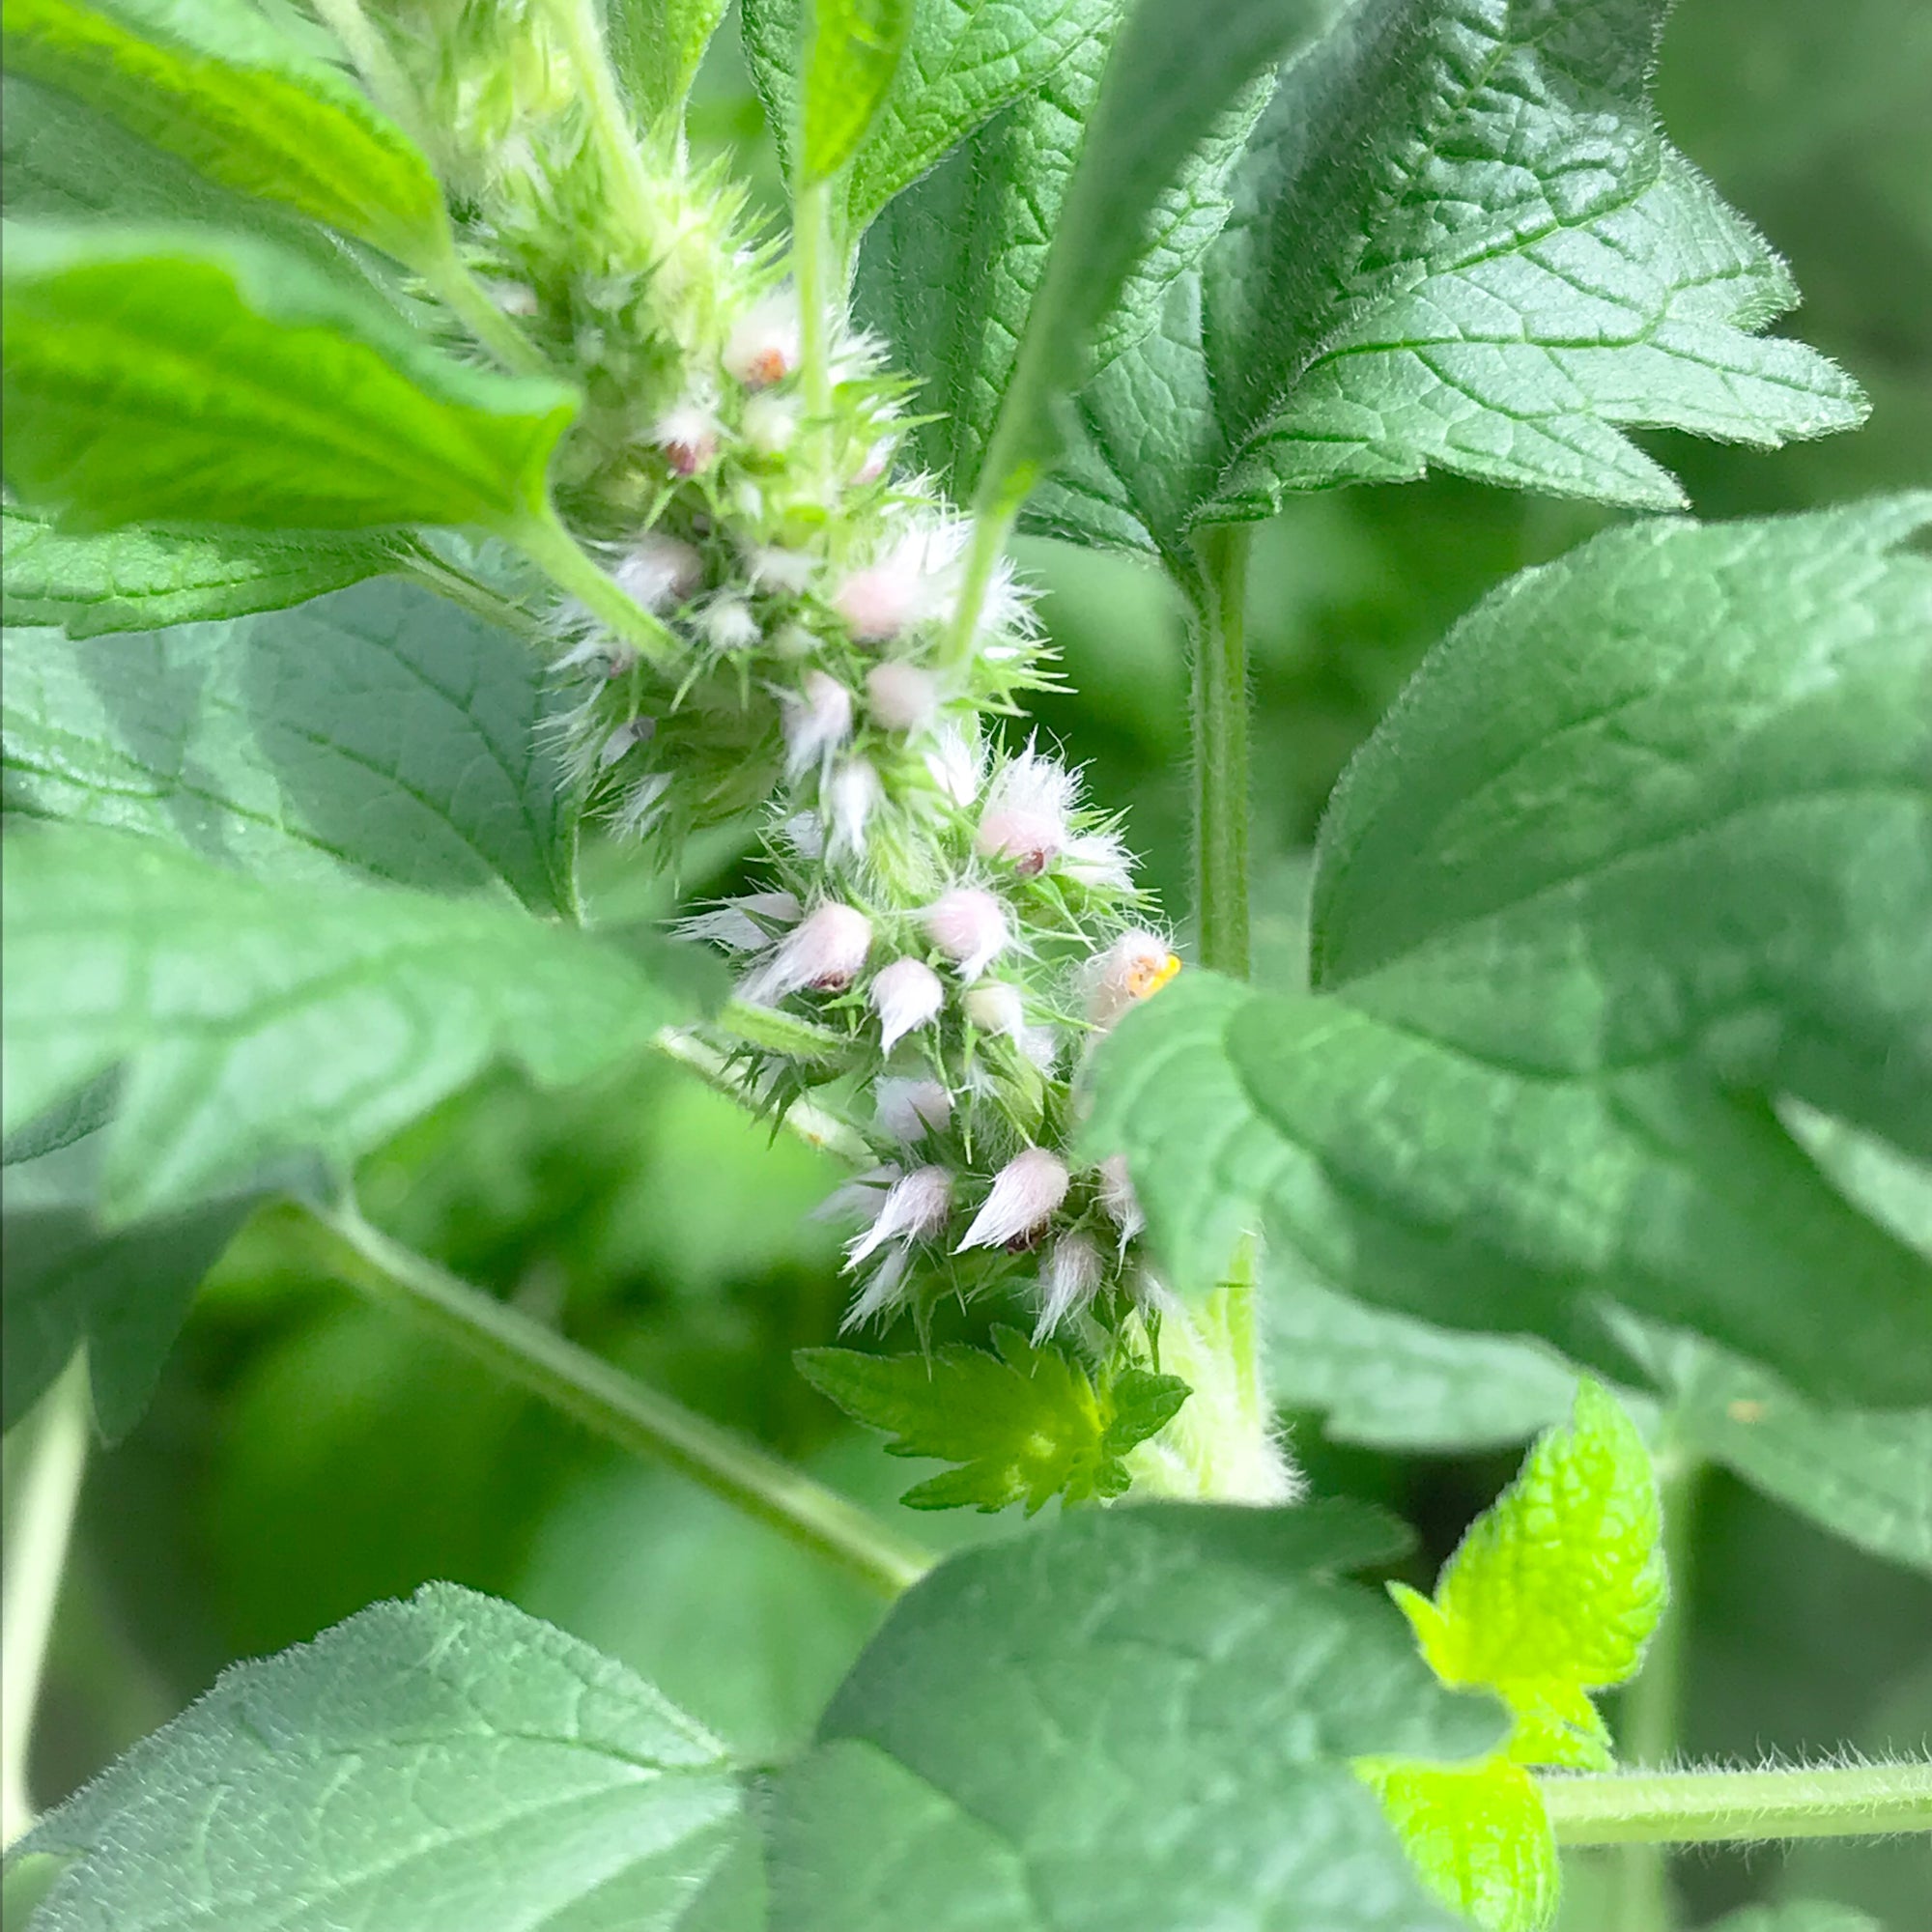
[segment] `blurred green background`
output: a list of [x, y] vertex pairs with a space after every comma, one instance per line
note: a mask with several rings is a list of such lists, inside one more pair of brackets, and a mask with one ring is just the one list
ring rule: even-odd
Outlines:
[[[371, 1600], [444, 1577], [502, 1594], [627, 1659], [750, 1751], [777, 1751], [803, 1730], [878, 1612], [863, 1593], [677, 1480], [615, 1457], [386, 1315], [309, 1274], [271, 1215], [247, 1229], [204, 1292], [150, 1417], [90, 1468], [36, 1752], [36, 1798], [47, 1804], [196, 1695], [228, 1661], [298, 1641]], [[643, 1064], [591, 1092], [542, 1097], [497, 1077], [418, 1125], [370, 1164], [363, 1186], [372, 1218], [647, 1378], [884, 1505], [917, 1473], [849, 1435], [788, 1368], [791, 1348], [833, 1338], [841, 1301], [835, 1232], [805, 1217], [838, 1178], [818, 1155], [767, 1135], [678, 1071]], [[1850, 367], [1873, 397], [1873, 422], [1858, 435], [1771, 455], [1653, 438], [1707, 517], [1809, 505], [1932, 478], [1932, 0], [1683, 0], [1664, 47], [1660, 99], [1669, 131], [1791, 260], [1808, 299], [1790, 325]], [[1295, 976], [1305, 853], [1330, 784], [1430, 641], [1499, 579], [1564, 550], [1605, 521], [1599, 511], [1443, 481], [1303, 502], [1260, 534], [1253, 578], [1260, 970]], [[1694, 1757], [1921, 1747], [1932, 1729], [1932, 1585], [1837, 1544], [1719, 1475], [1704, 1493], [1690, 1604], [1685, 1749]], [[1185, 907], [1185, 675], [1177, 611], [1160, 582], [1133, 566], [1034, 543], [1023, 550], [1076, 695], [1041, 703], [1038, 722], [1090, 768], [1096, 797], [1122, 809], [1152, 883], [1177, 914]], [[1686, 1859], [1674, 1873], [1690, 1925], [1750, 1899], [1820, 1894], [1865, 1907], [1892, 1932], [1932, 1929], [1932, 1842]], [[1506, 1476], [1515, 1459], [1406, 1460], [1328, 1445], [1304, 1418], [1295, 1440], [1319, 1486], [1384, 1500], [1419, 1524], [1432, 1566]], [[774, 187], [755, 105], [728, 42], [706, 71], [699, 140], [741, 145]], [[663, 903], [614, 854], [592, 853], [592, 885], [612, 911]], [[1596, 1872], [1573, 1870], [1568, 1932], [1602, 1923]], [[740, 856], [726, 844], [689, 888], [721, 890]], [[984, 1532], [980, 1520], [916, 1519], [934, 1542]]]

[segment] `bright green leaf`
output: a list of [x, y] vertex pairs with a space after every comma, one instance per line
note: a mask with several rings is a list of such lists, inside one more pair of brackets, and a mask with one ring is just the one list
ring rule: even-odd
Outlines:
[[260, 241], [175, 234], [23, 228], [7, 241], [5, 395], [8, 478], [23, 501], [76, 529], [102, 529], [125, 524], [212, 521], [251, 527], [359, 528], [411, 523], [516, 526], [541, 509], [548, 456], [577, 408], [572, 393], [550, 382], [501, 377], [452, 361], [412, 334], [372, 293], [360, 300], [303, 262]]
[[1315, 1932], [1448, 1932], [1453, 1921], [1430, 1904], [1349, 1760], [1380, 1751], [1453, 1762], [1489, 1748], [1498, 1737], [1493, 1710], [1435, 1684], [1399, 1625], [1368, 1592], [1323, 1574], [1391, 1554], [1384, 1527], [1359, 1507], [1322, 1503], [1288, 1511], [1151, 1504], [1085, 1513], [949, 1560], [900, 1600], [822, 1719], [817, 1748], [778, 1779], [768, 1848], [775, 1932], [1192, 1932], [1208, 1923]]
[[1469, 1530], [1438, 1577], [1433, 1603], [1399, 1585], [1390, 1586], [1415, 1628], [1430, 1664], [1445, 1683], [1492, 1687], [1502, 1694], [1518, 1719], [1508, 1751], [1516, 1763], [1608, 1768], [1607, 1735], [1586, 1692], [1621, 1684], [1634, 1674], [1667, 1599], [1661, 1517], [1648, 1451], [1632, 1421], [1603, 1386], [1586, 1378], [1578, 1386], [1573, 1421], [1539, 1439], [1514, 1482]]
[[230, 1669], [201, 1700], [40, 1823], [26, 1847], [71, 1858], [36, 1916], [38, 1932], [78, 1932], [109, 1922], [120, 1932], [324, 1932], [348, 1922], [484, 1932], [622, 1925], [630, 1932], [718, 1932], [755, 1921], [721, 1911], [744, 1837], [741, 1786], [721, 1746], [622, 1665], [510, 1606], [446, 1584], [429, 1584], [407, 1603], [382, 1603], [291, 1652]]
[[129, 529], [94, 536], [72, 536], [13, 507], [2, 507], [5, 624], [9, 626], [53, 626], [76, 639], [283, 609], [396, 568], [400, 555], [395, 544], [379, 538], [315, 533], [297, 537], [250, 531], [183, 535]]
[[1029, 493], [1061, 449], [1063, 401], [1085, 380], [1095, 336], [1150, 240], [1150, 215], [1231, 102], [1257, 74], [1307, 48], [1334, 17], [1335, 0], [1141, 0], [1115, 42], [1054, 229], [1053, 241], [991, 431], [975, 498], [989, 508], [1013, 508]]
[[1416, 477], [1433, 466], [1510, 486], [1656, 509], [1682, 501], [1677, 484], [1621, 432], [1651, 424], [1768, 446], [1856, 425], [1864, 411], [1856, 384], [1802, 344], [1756, 333], [1797, 298], [1784, 266], [1660, 134], [1644, 94], [1665, 0], [1558, 0], [1531, 9], [1492, 0], [1375, 0], [1357, 7], [1285, 78], [1236, 180], [1236, 210], [1197, 278], [1176, 289], [1161, 327], [1087, 390], [1080, 451], [1036, 510], [1041, 524], [1092, 541], [1177, 553], [1200, 526], [1268, 516], [1289, 492]]
[[386, 887], [243, 878], [166, 843], [90, 826], [49, 826], [11, 836], [8, 850], [5, 1101], [8, 1126], [27, 1122], [114, 1065], [127, 1071], [104, 1156], [104, 1208], [117, 1217], [172, 1210], [231, 1188], [268, 1162], [310, 1152], [346, 1164], [499, 1058], [514, 1058], [545, 1084], [578, 1079], [639, 1047], [675, 1006], [630, 958], [497, 898], [444, 899]]
[[802, 180], [807, 186], [826, 180], [845, 165], [872, 127], [899, 66], [912, 26], [915, 0], [806, 0], [807, 25], [803, 59]]
[[1166, 1425], [1187, 1398], [1187, 1385], [1177, 1378], [1131, 1370], [1097, 1384], [1057, 1350], [1035, 1347], [1012, 1328], [994, 1327], [997, 1355], [959, 1344], [923, 1354], [885, 1357], [838, 1349], [800, 1350], [794, 1358], [807, 1379], [857, 1420], [894, 1435], [889, 1454], [929, 1457], [963, 1465], [915, 1485], [900, 1500], [916, 1509], [972, 1505], [989, 1513], [1022, 1500], [1031, 1515], [1058, 1493], [1071, 1502], [1123, 1493], [1130, 1480], [1121, 1458]]
[[728, 7], [728, 0], [608, 0], [607, 22], [612, 60], [643, 121], [654, 124], [683, 110], [705, 52]]
[[70, 93], [230, 189], [276, 202], [414, 264], [427, 266], [448, 254], [451, 243], [440, 187], [426, 160], [341, 72], [303, 54], [243, 0], [118, 0], [112, 13], [68, 0], [4, 0], [5, 51], [10, 70]]
[[366, 584], [285, 612], [71, 643], [48, 632], [10, 632], [5, 640], [4, 782], [10, 811], [147, 832], [264, 878], [339, 880], [346, 874], [449, 893], [504, 884], [534, 908], [574, 917], [573, 835], [559, 773], [541, 730], [551, 700], [542, 665], [527, 643], [409, 583]]
[[1436, 1894], [1484, 1932], [1538, 1932], [1555, 1913], [1561, 1878], [1557, 1850], [1543, 1800], [1523, 1768], [1499, 1758], [1469, 1770], [1412, 1765], [1369, 1765], [1361, 1768], [1418, 1870]]

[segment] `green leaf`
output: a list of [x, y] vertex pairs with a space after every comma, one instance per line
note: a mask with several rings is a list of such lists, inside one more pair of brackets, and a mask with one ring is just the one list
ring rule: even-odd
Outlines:
[[1721, 1464], [1751, 1486], [1872, 1553], [1932, 1575], [1932, 1407], [1870, 1412], [1827, 1408], [1807, 1401], [1768, 1373], [1690, 1335], [1620, 1319], [1616, 1327], [1634, 1356], [1670, 1394], [1669, 1424], [1672, 1440], [1693, 1456]]
[[528, 644], [412, 584], [385, 582], [354, 588], [293, 611], [70, 644], [49, 632], [10, 632], [5, 639], [4, 779], [9, 810], [148, 833], [264, 878], [330, 881], [353, 875], [446, 893], [505, 885], [533, 908], [574, 917], [573, 835], [560, 774], [541, 728], [552, 702], [543, 668]]
[[1469, 1529], [1438, 1577], [1433, 1602], [1399, 1584], [1389, 1586], [1415, 1629], [1431, 1666], [1446, 1684], [1494, 1688], [1517, 1719], [1507, 1752], [1513, 1762], [1607, 1770], [1611, 1762], [1606, 1733], [1587, 1692], [1624, 1683], [1634, 1674], [1667, 1600], [1660, 1509], [1648, 1452], [1633, 1422], [1602, 1385], [1587, 1379], [1578, 1384], [1573, 1421], [1540, 1438], [1514, 1482]]
[[775, 1932], [1189, 1932], [1209, 1922], [1293, 1932], [1447, 1932], [1454, 1922], [1427, 1900], [1349, 1760], [1375, 1751], [1458, 1761], [1497, 1740], [1494, 1709], [1443, 1690], [1372, 1594], [1324, 1574], [1391, 1554], [1384, 1525], [1355, 1505], [1317, 1504], [1290, 1511], [1152, 1504], [1084, 1513], [948, 1561], [902, 1598], [825, 1714], [815, 1750], [777, 1779], [768, 1851]]
[[1865, 1913], [1838, 1903], [1821, 1900], [1789, 1900], [1776, 1904], [1747, 1906], [1713, 1922], [1707, 1932], [1884, 1932], [1878, 1921]]
[[116, 1065], [127, 1074], [103, 1159], [104, 1211], [118, 1219], [171, 1210], [231, 1187], [268, 1162], [309, 1152], [344, 1165], [500, 1058], [514, 1058], [546, 1085], [578, 1079], [639, 1047], [674, 1005], [630, 958], [496, 898], [445, 899], [390, 888], [310, 879], [260, 880], [237, 875], [169, 844], [90, 826], [47, 826], [8, 839], [5, 1121], [23, 1123]]
[[1417, 477], [1434, 466], [1505, 485], [1648, 508], [1677, 506], [1679, 486], [1621, 431], [1653, 424], [1766, 446], [1854, 426], [1864, 413], [1857, 384], [1802, 344], [1756, 334], [1797, 298], [1784, 266], [1659, 133], [1644, 93], [1665, 0], [1556, 0], [1529, 9], [1488, 0], [1367, 0], [1286, 75], [1236, 182], [1236, 211], [1196, 279], [1176, 289], [1161, 328], [1087, 390], [1081, 451], [1036, 511], [1043, 525], [1089, 540], [1178, 554], [1201, 526], [1267, 516], [1290, 492]]
[[1114, 43], [1054, 230], [1053, 240], [990, 434], [975, 500], [990, 509], [1013, 509], [1031, 491], [1063, 447], [1063, 402], [1087, 377], [1094, 338], [1150, 240], [1151, 214], [1233, 99], [1260, 72], [1304, 50], [1330, 22], [1336, 0], [1140, 0]]
[[0, 1280], [7, 1346], [0, 1353], [0, 1426], [10, 1429], [26, 1414], [81, 1346], [86, 1346], [94, 1417], [103, 1438], [120, 1440], [144, 1412], [201, 1280], [251, 1211], [259, 1195], [245, 1185], [228, 1196], [116, 1231], [102, 1230], [94, 1209], [103, 1135], [99, 1129], [67, 1145], [24, 1158], [10, 1151], [4, 1173], [5, 1215], [0, 1221]]
[[1344, 778], [1321, 829], [1312, 904], [1311, 980], [1387, 1022], [1533, 1078], [1609, 1077], [1688, 1051], [1730, 1084], [1792, 1094], [1922, 1152], [1932, 1152], [1932, 559], [1900, 547], [1932, 520], [1930, 493], [1794, 518], [1707, 527], [1665, 522], [1614, 530], [1501, 588], [1440, 642]]
[[681, 113], [709, 44], [728, 9], [728, 0], [607, 0], [606, 21], [612, 62], [641, 118], [648, 125]]
[[[1114, 5], [1033, 93], [974, 136], [957, 154], [886, 207], [867, 239], [855, 294], [860, 317], [893, 343], [896, 363], [922, 379], [922, 400], [937, 416], [915, 430], [920, 456], [961, 497], [973, 494], [989, 432], [1008, 385], [1119, 23], [1119, 8]], [[1265, 77], [1243, 91], [1210, 125], [1150, 211], [1138, 257], [1097, 332], [1093, 353], [1098, 366], [1124, 353], [1156, 324], [1166, 290], [1198, 260], [1229, 213], [1224, 185], [1272, 87]]]
[[244, 531], [185, 535], [129, 529], [91, 537], [70, 535], [20, 510], [0, 506], [4, 531], [4, 613], [7, 626], [55, 626], [75, 639], [280, 610], [397, 568], [400, 553], [393, 541], [318, 532], [296, 536]]
[[1556, 1845], [1542, 1798], [1529, 1775], [1520, 1766], [1497, 1758], [1470, 1770], [1374, 1763], [1361, 1768], [1416, 1867], [1437, 1896], [1485, 1932], [1536, 1932], [1551, 1920], [1559, 1896], [1561, 1873]]
[[428, 1584], [407, 1603], [382, 1603], [288, 1653], [230, 1669], [205, 1697], [41, 1822], [23, 1849], [71, 1857], [34, 1920], [40, 1932], [73, 1932], [110, 1922], [121, 1931], [318, 1932], [347, 1922], [519, 1932], [535, 1925], [625, 1926], [628, 1932], [717, 1932], [732, 1920], [716, 1915], [744, 1833], [740, 1783], [721, 1746], [622, 1665], [510, 1606], [446, 1584]]
[[806, 0], [808, 24], [803, 60], [802, 180], [807, 186], [829, 179], [850, 159], [874, 124], [902, 59], [913, 21], [915, 0]]
[[22, 228], [7, 244], [5, 396], [9, 482], [24, 502], [79, 530], [135, 523], [217, 522], [249, 527], [362, 528], [406, 523], [473, 524], [508, 530], [541, 511], [548, 456], [577, 409], [573, 393], [548, 382], [501, 377], [455, 362], [419, 340], [371, 292], [361, 300], [296, 257], [258, 240], [180, 234]]
[[11, 71], [68, 92], [228, 188], [272, 201], [421, 267], [448, 257], [452, 242], [440, 187], [426, 160], [341, 72], [305, 55], [243, 0], [118, 0], [112, 13], [65, 0], [4, 0], [5, 52]]
[[1032, 1515], [1057, 1494], [1071, 1502], [1124, 1493], [1131, 1480], [1121, 1459], [1170, 1422], [1190, 1392], [1180, 1378], [1133, 1369], [1096, 1383], [1058, 1350], [1036, 1347], [1010, 1327], [993, 1328], [997, 1355], [963, 1345], [949, 1345], [932, 1353], [884, 1357], [839, 1349], [801, 1349], [793, 1357], [805, 1378], [857, 1420], [894, 1435], [889, 1454], [938, 1459], [963, 1465], [915, 1485], [900, 1500], [914, 1508], [976, 1507], [989, 1513], [1022, 1500]]

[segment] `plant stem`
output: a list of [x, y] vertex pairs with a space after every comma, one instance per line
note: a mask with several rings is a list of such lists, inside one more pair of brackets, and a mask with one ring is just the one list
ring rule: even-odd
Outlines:
[[676, 639], [661, 622], [634, 599], [584, 552], [548, 505], [504, 533], [561, 588], [578, 599], [652, 667], [668, 674], [676, 669], [679, 654]]
[[[679, 1028], [663, 1028], [652, 1038], [656, 1050], [689, 1069], [716, 1091], [756, 1114], [765, 1112], [722, 1053], [696, 1035]], [[861, 1136], [843, 1122], [808, 1100], [796, 1100], [778, 1117], [781, 1127], [809, 1145], [834, 1154], [861, 1168], [875, 1165], [875, 1157]], [[725, 1031], [738, 1032], [732, 1016], [741, 1010], [739, 1002], [728, 1002], [719, 1023]], [[748, 1027], [739, 1036], [756, 1038]]]
[[802, 379], [808, 412], [821, 421], [830, 414], [832, 391], [829, 351], [829, 323], [826, 268], [830, 248], [828, 186], [823, 181], [798, 186], [794, 205], [793, 266], [800, 318]]
[[329, 1267], [374, 1299], [403, 1308], [503, 1376], [603, 1436], [639, 1454], [656, 1457], [800, 1546], [829, 1558], [890, 1600], [918, 1580], [936, 1560], [926, 1549], [884, 1526], [862, 1509], [772, 1454], [696, 1414], [377, 1231], [347, 1206], [331, 1210], [309, 1208], [327, 1237]]
[[508, 369], [520, 375], [554, 379], [554, 373], [546, 359], [492, 298], [457, 254], [452, 242], [438, 255], [413, 265], [434, 293], [464, 321], [471, 331]]
[[1850, 1767], [1799, 1767], [1761, 1771], [1699, 1771], [1548, 1776], [1538, 1780], [1558, 1842], [1572, 1845], [1743, 1843], [1806, 1837], [1880, 1835], [1932, 1831], [1932, 1760]]
[[1197, 589], [1192, 700], [1195, 871], [1198, 947], [1202, 965], [1245, 980], [1250, 966], [1248, 850], [1249, 808], [1248, 709], [1245, 615], [1250, 527], [1240, 525], [1211, 527], [1196, 541], [1202, 575]]
[[969, 549], [959, 595], [942, 648], [941, 668], [957, 670], [967, 665], [972, 655], [987, 592], [1017, 518], [1020, 498], [1015, 497], [1009, 501], [976, 505]]
[[28, 1780], [30, 1747], [43, 1671], [86, 1461], [88, 1442], [88, 1385], [85, 1356], [78, 1352], [8, 1446], [23, 1459], [9, 1509], [0, 1594], [0, 1846], [9, 1846], [31, 1825], [33, 1817]]
[[399, 547], [399, 570], [476, 616], [533, 643], [541, 635], [541, 625], [529, 611], [453, 566], [423, 544], [412, 539]]
[[651, 188], [639, 144], [606, 52], [598, 13], [590, 0], [552, 0], [547, 9], [580, 83], [579, 102], [588, 120], [592, 140], [604, 161], [607, 185], [639, 237], [653, 234]]

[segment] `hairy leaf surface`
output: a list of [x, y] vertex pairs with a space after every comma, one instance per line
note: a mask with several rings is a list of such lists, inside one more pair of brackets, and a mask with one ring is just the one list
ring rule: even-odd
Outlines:
[[78, 1932], [111, 1922], [121, 1932], [328, 1932], [346, 1922], [518, 1932], [539, 1925], [651, 1932], [748, 1932], [755, 1915], [723, 1911], [743, 1829], [740, 1783], [721, 1746], [619, 1662], [509, 1606], [448, 1584], [429, 1584], [406, 1603], [382, 1603], [292, 1651], [231, 1668], [206, 1696], [38, 1825], [28, 1849], [71, 1856], [35, 1919], [43, 1932]]
[[1435, 1684], [1400, 1626], [1370, 1594], [1325, 1574], [1391, 1554], [1385, 1525], [1356, 1507], [1322, 1503], [1286, 1512], [1153, 1505], [1069, 1516], [1037, 1533], [953, 1557], [903, 1597], [825, 1714], [816, 1749], [780, 1778], [769, 1848], [775, 1932], [1189, 1932], [1210, 1919], [1297, 1932], [1445, 1932], [1453, 1921], [1431, 1905], [1348, 1760], [1377, 1750], [1456, 1761], [1497, 1741], [1494, 1709]]
[[1200, 526], [1268, 516], [1287, 494], [1351, 482], [1404, 480], [1440, 467], [1499, 484], [1656, 509], [1682, 502], [1677, 484], [1621, 432], [1659, 424], [1764, 445], [1853, 426], [1863, 412], [1856, 384], [1802, 344], [1756, 334], [1797, 298], [1784, 266], [1658, 132], [1644, 93], [1664, 0], [1364, 0], [1286, 74], [1235, 183], [1236, 210], [1200, 271], [1174, 289], [1160, 327], [1087, 390], [1079, 454], [1036, 508], [1042, 524], [1089, 541], [1178, 553]]
[[573, 393], [549, 382], [502, 377], [454, 362], [412, 335], [372, 292], [360, 299], [298, 258], [252, 238], [27, 227], [9, 237], [5, 301], [9, 480], [25, 503], [81, 530], [129, 524], [210, 521], [253, 527], [359, 528], [412, 523], [512, 526], [541, 506], [548, 455], [577, 409]]
[[527, 643], [409, 583], [357, 586], [293, 611], [74, 643], [48, 632], [12, 631], [5, 637], [4, 781], [9, 810], [144, 832], [264, 878], [339, 880], [346, 874], [442, 892], [504, 884], [534, 908], [574, 917], [573, 837], [559, 775], [541, 729], [551, 701], [542, 668]]
[[613, 64], [645, 123], [654, 122], [683, 107], [711, 41], [728, 9], [728, 0], [610, 0], [605, 14]]
[[104, 1155], [104, 1207], [117, 1217], [163, 1211], [230, 1187], [267, 1162], [309, 1152], [345, 1164], [501, 1057], [514, 1059], [547, 1084], [577, 1079], [637, 1048], [675, 1006], [630, 958], [497, 898], [445, 899], [385, 887], [240, 876], [168, 843], [90, 826], [46, 826], [10, 838], [6, 922], [6, 1123], [11, 1130], [117, 1065], [127, 1072]]

